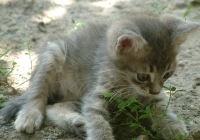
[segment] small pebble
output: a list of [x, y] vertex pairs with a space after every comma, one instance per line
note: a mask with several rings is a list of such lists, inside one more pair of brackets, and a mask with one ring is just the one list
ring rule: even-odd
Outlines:
[[180, 92], [177, 93], [175, 93], [174, 96], [175, 97], [177, 98], [182, 96], [184, 94]]
[[200, 117], [196, 117], [194, 120], [195, 123], [200, 124]]
[[200, 77], [196, 77], [195, 79], [196, 81], [200, 81]]
[[184, 63], [180, 63], [179, 62], [178, 67], [184, 67], [186, 65]]
[[194, 84], [192, 86], [193, 89], [196, 89], [196, 86], [198, 85]]
[[198, 109], [197, 108], [196, 106], [192, 105], [191, 106], [190, 104], [189, 109], [194, 110]]
[[185, 97], [186, 99], [190, 99], [192, 97], [190, 95], [186, 95]]
[[195, 122], [191, 121], [189, 123], [190, 126], [194, 125], [194, 123]]
[[194, 96], [198, 96], [200, 94], [196, 91], [198, 90], [192, 89], [194, 90], [190, 90], [191, 95]]

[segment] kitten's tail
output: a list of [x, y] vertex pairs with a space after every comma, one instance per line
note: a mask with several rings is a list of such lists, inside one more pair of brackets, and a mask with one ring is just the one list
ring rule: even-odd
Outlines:
[[26, 100], [25, 96], [22, 96], [18, 97], [14, 99], [7, 102], [5, 106], [1, 111], [1, 117], [2, 115], [1, 123], [6, 123], [8, 122], [16, 116], [16, 115], [20, 110], [24, 104], [25, 104]]

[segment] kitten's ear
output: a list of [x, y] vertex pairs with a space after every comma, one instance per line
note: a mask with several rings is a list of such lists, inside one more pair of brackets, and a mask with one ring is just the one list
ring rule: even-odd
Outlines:
[[146, 46], [146, 41], [141, 37], [137, 35], [133, 35], [135, 34], [131, 35], [123, 35], [118, 38], [116, 46], [117, 52], [122, 55], [125, 54], [137, 54], [141, 53], [144, 48], [145, 44]]
[[173, 43], [177, 45], [179, 45], [183, 43], [184, 43], [188, 36], [189, 35], [196, 30], [197, 30], [200, 25], [200, 24], [192, 22], [186, 21], [171, 15], [163, 15], [161, 18], [161, 20], [166, 27], [167, 27], [171, 34], [172, 40], [173, 38]]

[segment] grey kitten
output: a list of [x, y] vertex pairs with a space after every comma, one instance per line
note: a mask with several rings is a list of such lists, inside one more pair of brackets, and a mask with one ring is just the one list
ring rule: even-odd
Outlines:
[[[44, 118], [45, 112], [48, 118], [60, 127], [69, 131], [75, 132], [81, 136], [86, 132], [86, 140], [114, 140], [112, 129], [109, 123], [109, 113], [107, 110], [107, 101], [104, 97], [104, 93], [111, 93], [112, 97], [130, 98], [137, 97], [139, 102], [148, 106], [151, 102], [155, 102], [151, 109], [154, 114], [153, 119], [159, 117], [165, 109], [168, 101], [167, 97], [161, 91], [163, 83], [174, 73], [176, 66], [176, 56], [179, 51], [179, 46], [186, 40], [187, 36], [199, 26], [199, 24], [186, 21], [170, 15], [164, 15], [160, 17], [155, 17], [144, 14], [139, 14], [131, 13], [114, 20], [106, 23], [98, 21], [90, 23], [67, 36], [56, 36], [49, 39], [40, 52], [38, 64], [30, 82], [30, 86], [23, 95], [13, 100], [9, 101], [2, 111], [3, 121], [7, 122], [16, 116], [16, 119], [14, 124], [17, 131], [31, 133], [35, 130], [39, 129]], [[167, 114], [156, 127], [160, 127], [164, 138], [167, 139], [177, 139], [178, 135], [188, 135], [188, 132], [183, 122], [179, 120], [169, 107], [166, 113]]]

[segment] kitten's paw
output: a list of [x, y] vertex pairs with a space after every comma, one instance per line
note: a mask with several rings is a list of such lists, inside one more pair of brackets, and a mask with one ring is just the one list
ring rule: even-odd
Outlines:
[[173, 140], [180, 139], [184, 136], [188, 136], [189, 134], [185, 126], [182, 122], [178, 123], [173, 123], [175, 124], [170, 123], [166, 126], [162, 128], [162, 134], [165, 140], [166, 139]]
[[36, 109], [33, 109], [29, 110], [22, 110], [18, 113], [17, 118], [14, 124], [15, 125], [15, 129], [20, 132], [32, 133], [35, 131], [33, 130], [38, 130], [40, 127], [42, 123], [43, 117], [43, 115], [41, 111]]
[[84, 118], [78, 118], [74, 120], [73, 123], [73, 127], [77, 135], [82, 138], [86, 138], [85, 123], [83, 119]]

